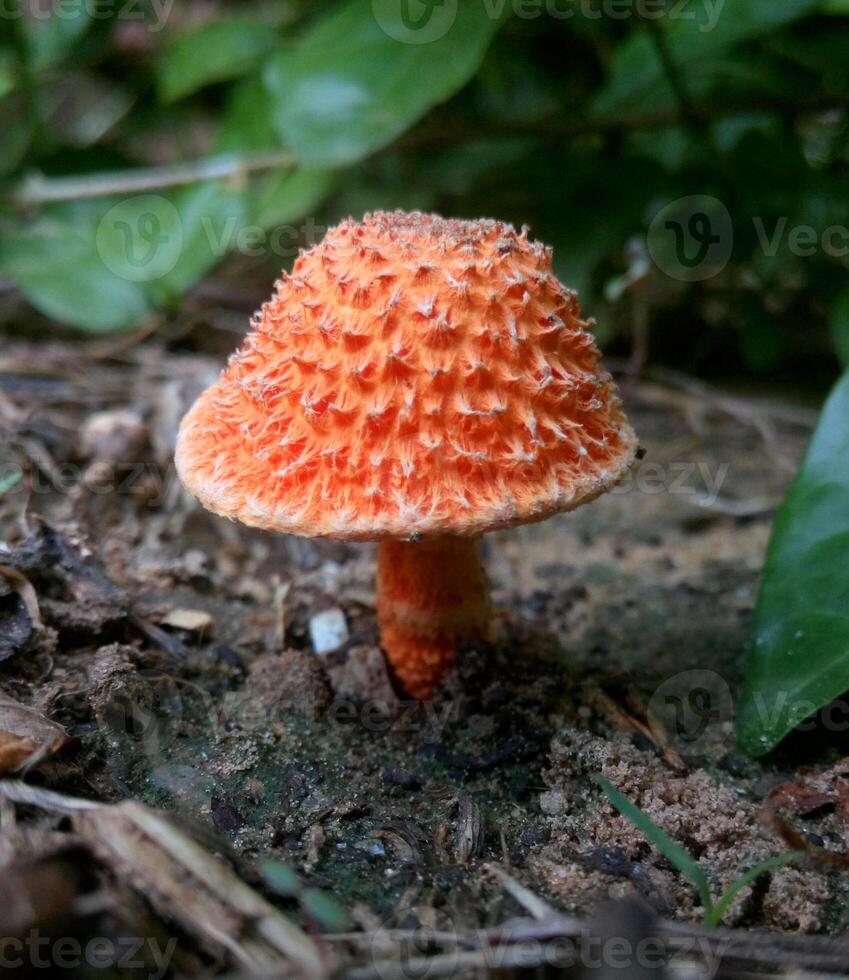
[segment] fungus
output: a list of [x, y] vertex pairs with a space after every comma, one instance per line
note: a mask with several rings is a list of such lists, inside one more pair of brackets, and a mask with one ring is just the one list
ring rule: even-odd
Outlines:
[[217, 382], [199, 398], [182, 423], [176, 453], [177, 469], [186, 487], [209, 510], [245, 524], [277, 532], [351, 540], [378, 540], [377, 605], [383, 647], [397, 680], [414, 698], [430, 697], [464, 640], [486, 635], [491, 614], [487, 582], [476, 544], [485, 531], [541, 520], [594, 499], [617, 482], [634, 461], [638, 445], [573, 292], [563, 286], [551, 271], [551, 250], [502, 222], [453, 220], [401, 211], [366, 215], [361, 223], [348, 219], [329, 231], [319, 244], [301, 254], [252, 323], [252, 330]]

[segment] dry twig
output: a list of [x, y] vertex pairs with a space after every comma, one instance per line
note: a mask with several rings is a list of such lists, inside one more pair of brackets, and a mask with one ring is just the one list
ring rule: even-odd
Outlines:
[[115, 805], [102, 805], [65, 796], [17, 782], [0, 782], [0, 798], [74, 816], [76, 836], [119, 878], [150, 901], [166, 919], [174, 920], [211, 950], [225, 949], [237, 964], [259, 976], [284, 976], [310, 980], [327, 975], [329, 966], [315, 942], [252, 889], [220, 858], [212, 854], [161, 814], [137, 802], [128, 801]]

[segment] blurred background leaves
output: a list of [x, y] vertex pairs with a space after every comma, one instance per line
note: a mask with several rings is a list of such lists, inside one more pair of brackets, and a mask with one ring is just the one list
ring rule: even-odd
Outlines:
[[[849, 6], [842, 0], [546, 0], [424, 3], [420, 0], [346, 0], [317, 3], [276, 0], [250, 3], [80, 0], [25, 0], [3, 17], [0, 50], [0, 171], [3, 181], [0, 275], [39, 312], [69, 327], [90, 331], [124, 330], [205, 309], [203, 297], [229, 290], [249, 312], [284, 268], [334, 220], [372, 208], [422, 208], [469, 216], [490, 215], [530, 225], [533, 234], [554, 245], [558, 272], [597, 317], [600, 341], [636, 361], [651, 357], [703, 375], [776, 379], [820, 395], [849, 357], [849, 282], [846, 278], [849, 216]], [[652, 220], [672, 202], [697, 194], [713, 196], [731, 216], [730, 259], [705, 277], [684, 282], [650, 254], [646, 239]], [[14, 302], [2, 313], [7, 330], [37, 329], [38, 323]], [[135, 267], [166, 237], [176, 213], [179, 235], [143, 268]], [[146, 194], [145, 213], [131, 202]]]

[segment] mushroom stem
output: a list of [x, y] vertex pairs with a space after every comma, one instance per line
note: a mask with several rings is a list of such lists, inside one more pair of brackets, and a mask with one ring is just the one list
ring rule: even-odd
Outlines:
[[420, 699], [429, 698], [445, 673], [453, 663], [459, 643], [466, 639], [485, 636], [491, 616], [488, 582], [479, 557], [477, 539], [466, 537], [447, 536], [414, 542], [386, 539], [379, 546], [377, 581], [377, 606], [382, 645], [395, 675], [409, 694]]

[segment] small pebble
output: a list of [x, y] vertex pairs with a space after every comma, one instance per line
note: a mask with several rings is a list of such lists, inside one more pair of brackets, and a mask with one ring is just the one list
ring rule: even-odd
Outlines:
[[381, 857], [385, 856], [385, 847], [379, 840], [371, 839], [359, 841], [354, 845], [357, 850], [371, 857]]
[[212, 633], [214, 622], [210, 614], [202, 610], [175, 608], [161, 618], [160, 625], [195, 633]]
[[349, 633], [345, 615], [341, 609], [333, 608], [317, 614], [310, 619], [309, 626], [310, 637], [314, 649], [317, 654], [322, 655], [333, 652], [343, 646], [349, 640]]
[[119, 409], [100, 412], [88, 417], [82, 427], [81, 438], [82, 450], [87, 457], [100, 461], [111, 463], [126, 463], [136, 459], [148, 436], [147, 429], [142, 419], [137, 413], [127, 409]]

